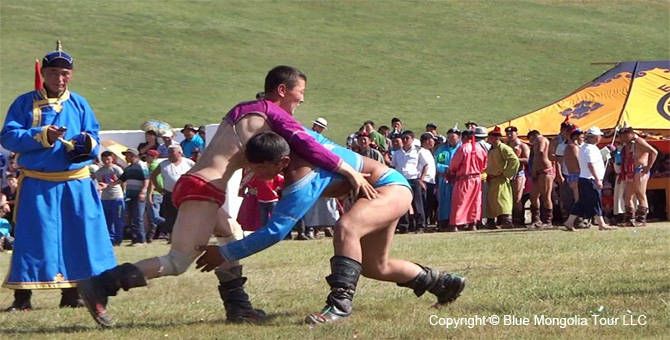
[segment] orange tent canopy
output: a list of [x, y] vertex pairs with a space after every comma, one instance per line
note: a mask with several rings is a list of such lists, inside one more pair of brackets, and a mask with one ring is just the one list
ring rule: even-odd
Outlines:
[[661, 61], [649, 61], [621, 62], [589, 83], [563, 98], [549, 105], [505, 122], [497, 124], [503, 128], [509, 125], [516, 126], [521, 135], [531, 130], [537, 130], [544, 135], [557, 135], [560, 131], [560, 124], [568, 117], [570, 121], [576, 124], [583, 130], [596, 126], [607, 133], [613, 133], [616, 127], [626, 123], [645, 136], [648, 141], [665, 153], [670, 152], [670, 59]]

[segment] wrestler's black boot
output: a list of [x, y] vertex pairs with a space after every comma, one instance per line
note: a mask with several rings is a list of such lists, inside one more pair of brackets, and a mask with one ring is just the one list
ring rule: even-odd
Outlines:
[[66, 288], [61, 290], [61, 299], [59, 305], [60, 309], [61, 308], [67, 307], [74, 308], [84, 307], [84, 303], [78, 293], [76, 288]]
[[628, 227], [635, 227], [635, 208], [626, 206], [625, 208], [625, 212], [624, 217], [623, 226]]
[[32, 291], [23, 289], [18, 289], [14, 291], [14, 300], [11, 306], [3, 310], [6, 312], [29, 311], [32, 309], [31, 301]]
[[540, 227], [544, 229], [552, 228], [553, 226], [553, 221], [552, 223], [553, 217], [553, 209], [545, 208], [546, 207], [541, 207], [540, 214], [541, 223]]
[[512, 221], [514, 226], [517, 227], [525, 227], [525, 219], [524, 212], [523, 208], [519, 209], [515, 207], [512, 214]]
[[514, 224], [511, 215], [505, 214], [498, 216], [498, 220], [499, 224], [502, 229], [510, 229], [514, 228]]
[[635, 225], [641, 227], [646, 226], [646, 221], [647, 215], [649, 210], [648, 207], [640, 206], [639, 205], [635, 213]]
[[247, 278], [242, 276], [242, 266], [237, 266], [226, 270], [216, 270], [215, 272], [220, 283], [218, 289], [226, 311], [226, 316], [228, 321], [237, 323], [242, 322], [256, 322], [263, 321], [267, 314], [262, 310], [258, 309], [254, 309], [249, 299], [249, 295], [245, 292], [244, 288]]
[[332, 289], [326, 300], [326, 305], [321, 312], [309, 315], [304, 321], [312, 324], [333, 322], [349, 316], [353, 308], [353, 299], [357, 285], [362, 269], [362, 264], [353, 259], [342, 256], [335, 256], [330, 259], [331, 265], [331, 274], [326, 279]]
[[467, 284], [464, 278], [446, 273], [441, 273], [437, 270], [419, 265], [423, 269], [415, 278], [408, 282], [404, 283], [398, 283], [397, 285], [401, 287], [407, 287], [412, 289], [417, 297], [421, 296], [427, 291], [437, 296], [438, 300], [435, 306], [437, 307], [448, 304], [456, 300]]
[[531, 204], [530, 210], [531, 212], [531, 222], [528, 228], [531, 229], [539, 228], [540, 227], [542, 223], [540, 217], [540, 212], [539, 208]]
[[84, 303], [91, 315], [98, 324], [103, 327], [109, 327], [113, 326], [113, 321], [111, 315], [106, 309], [109, 296], [115, 296], [119, 289], [123, 288], [127, 292], [130, 288], [146, 286], [147, 282], [142, 272], [134, 265], [129, 263], [125, 263], [114, 268], [107, 270], [99, 275], [77, 281], [77, 285], [79, 294], [84, 301]]

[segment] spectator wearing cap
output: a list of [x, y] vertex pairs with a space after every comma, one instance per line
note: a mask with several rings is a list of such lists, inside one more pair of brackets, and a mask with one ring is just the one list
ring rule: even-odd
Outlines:
[[206, 148], [207, 143], [206, 138], [206, 126], [202, 125], [204, 126], [200, 126], [197, 131], [197, 135], [203, 140], [203, 147], [199, 150], [203, 153]]
[[157, 132], [153, 130], [149, 130], [145, 132], [145, 142], [139, 144], [137, 148], [141, 158], [144, 158], [144, 155], [150, 150], [158, 150], [159, 145], [157, 141]]
[[509, 228], [513, 227], [511, 215], [514, 202], [512, 191], [511, 180], [517, 175], [519, 167], [519, 161], [513, 149], [501, 141], [502, 135], [500, 127], [496, 126], [492, 131], [488, 133], [488, 143], [492, 146], [488, 153], [486, 170], [487, 176], [486, 180], [488, 187], [486, 211], [487, 220], [493, 220], [497, 219], [496, 227]]
[[474, 130], [479, 126], [475, 121], [469, 120], [465, 123], [466, 129], [475, 131]]
[[190, 158], [193, 151], [196, 147], [200, 150], [204, 150], [204, 141], [197, 133], [197, 131], [192, 124], [186, 124], [181, 131], [185, 138], [180, 144], [182, 148], [183, 154], [185, 157]]
[[178, 145], [180, 144], [173, 139], [174, 134], [172, 130], [167, 130], [161, 134], [161, 138], [163, 142], [157, 149], [160, 158], [167, 158], [168, 156], [168, 148], [172, 145]]
[[[175, 185], [179, 178], [193, 167], [195, 163], [190, 159], [183, 156], [181, 145], [171, 145], [168, 149], [168, 159], [161, 162], [157, 168], [151, 174], [150, 179], [156, 191], [160, 192], [164, 196], [162, 201], [160, 215], [165, 218], [165, 222], [163, 226], [163, 231], [169, 234], [171, 238], [172, 228], [176, 220], [178, 212], [172, 201], [172, 194]], [[158, 185], [158, 175], [162, 175], [163, 181], [163, 186]]]
[[435, 185], [436, 187], [436, 169], [435, 160], [433, 155], [433, 151], [435, 144], [435, 136], [429, 132], [425, 132], [420, 136], [421, 147], [419, 151], [418, 168], [420, 172], [419, 178], [419, 182], [422, 192], [422, 202], [424, 210], [425, 220], [425, 225], [436, 224], [436, 217], [437, 201]]
[[321, 117], [320, 117], [313, 121], [311, 122], [313, 123], [312, 130], [314, 131], [321, 134], [328, 128], [328, 124], [327, 120]]
[[132, 241], [131, 246], [141, 246], [146, 244], [146, 237], [144, 227], [144, 214], [146, 206], [146, 201], [149, 184], [149, 171], [147, 165], [140, 160], [139, 150], [130, 148], [122, 152], [128, 165], [124, 170], [124, 172], [115, 183], [109, 185], [117, 185], [125, 182], [127, 209], [129, 216], [129, 229], [131, 233]]
[[[148, 214], [149, 229], [146, 234], [146, 239], [147, 243], [151, 243], [154, 238], [161, 238], [161, 235], [168, 234], [159, 228], [165, 223], [165, 219], [160, 214], [160, 208], [163, 200], [163, 196], [153, 184], [150, 180], [148, 191], [148, 203], [149, 205]], [[157, 161], [161, 154], [156, 150], [148, 150], [145, 156], [149, 172], [151, 173], [159, 167], [160, 162]], [[158, 187], [163, 187], [163, 180], [162, 175], [159, 175], [156, 181]]]
[[439, 144], [445, 143], [447, 139], [446, 138], [445, 136], [438, 133], [437, 125], [434, 123], [428, 123], [425, 128], [425, 131], [430, 133], [434, 136], [436, 144], [441, 143]]
[[422, 231], [425, 227], [425, 218], [422, 199], [422, 191], [419, 182], [419, 177], [421, 172], [418, 166], [419, 162], [419, 154], [420, 148], [413, 145], [414, 139], [414, 135], [412, 131], [408, 130], [401, 134], [402, 147], [395, 152], [390, 166], [397, 170], [408, 180], [413, 192], [412, 208], [414, 213], [410, 217], [410, 214], [406, 214], [399, 220], [399, 232], [401, 233]]
[[403, 130], [403, 125], [402, 121], [398, 118], [394, 117], [391, 121], [391, 126], [392, 130], [389, 134], [388, 138], [393, 139], [399, 137], [401, 137], [404, 131]]
[[[476, 122], [471, 129], [465, 130], [462, 135], [468, 134], [474, 137], [475, 142], [485, 149], [487, 154], [490, 150], [491, 146], [486, 140], [488, 136], [487, 129], [484, 127], [476, 126]], [[484, 198], [488, 197], [488, 184], [485, 179], [486, 179], [486, 169], [482, 173], [482, 197]], [[482, 199], [481, 215], [484, 216], [487, 209], [488, 199]], [[493, 220], [488, 223], [488, 227], [495, 230], [495, 224]], [[470, 139], [464, 136], [462, 139], [464, 143]], [[474, 123], [470, 121], [468, 122]]]
[[602, 191], [605, 172], [605, 164], [601, 152], [597, 146], [601, 139], [603, 134], [598, 127], [591, 127], [586, 132], [586, 142], [579, 152], [579, 157], [580, 175], [578, 180], [579, 194], [579, 199], [574, 205], [565, 224], [566, 228], [570, 231], [575, 231], [574, 222], [578, 216], [588, 219], [593, 217], [598, 225], [600, 230], [610, 230], [615, 229], [606, 224], [603, 218], [602, 205]]
[[124, 173], [123, 169], [114, 163], [115, 158], [111, 151], [104, 151], [101, 156], [103, 166], [95, 174], [97, 180], [104, 188], [101, 193], [101, 199], [111, 241], [116, 246], [120, 245], [123, 239], [123, 235], [125, 228], [125, 203], [123, 190], [122, 186], [109, 186], [117, 181]]
[[357, 137], [361, 132], [365, 131], [365, 127], [361, 126], [357, 132], [350, 134], [347, 138], [346, 143], [346, 147], [351, 150], [355, 152], [358, 152], [358, 147]]
[[368, 132], [367, 131], [363, 131], [358, 134], [357, 143], [358, 141], [358, 153], [364, 156], [375, 160], [381, 162], [379, 163], [385, 164], [384, 156], [379, 151], [374, 149], [371, 147], [372, 141]]
[[473, 229], [476, 222], [481, 220], [482, 198], [482, 174], [485, 170], [487, 158], [487, 151], [483, 145], [472, 139], [472, 131], [468, 130], [462, 132], [462, 139], [463, 143], [454, 155], [449, 168], [449, 172], [448, 176], [454, 177], [454, 185], [452, 193], [451, 207], [448, 231], [458, 231], [458, 228], [468, 227]]
[[457, 125], [447, 131], [447, 142], [437, 148], [434, 154], [436, 166], [436, 171], [438, 210], [437, 214], [438, 226], [438, 231], [446, 231], [449, 225], [449, 221], [451, 208], [451, 200], [454, 178], [447, 176], [454, 155], [461, 145], [461, 133]]
[[524, 190], [526, 183], [526, 169], [527, 169], [530, 152], [530, 148], [518, 138], [518, 129], [514, 126], [509, 126], [505, 128], [506, 138], [506, 144], [512, 148], [519, 161], [519, 169], [517, 173], [511, 181], [512, 188], [513, 202], [512, 218], [514, 226], [525, 227], [525, 219], [523, 199]]
[[376, 147], [377, 150], [382, 153], [382, 154], [388, 150], [388, 146], [386, 137], [380, 133], [375, 130], [375, 123], [370, 120], [364, 122], [363, 127], [364, 125], [364, 131], [368, 133], [369, 137]]

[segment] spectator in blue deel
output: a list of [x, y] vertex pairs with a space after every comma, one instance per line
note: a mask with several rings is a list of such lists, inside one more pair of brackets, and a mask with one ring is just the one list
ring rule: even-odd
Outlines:
[[194, 149], [204, 150], [204, 140], [197, 134], [198, 130], [191, 124], [186, 124], [181, 131], [185, 138], [185, 140], [180, 143], [183, 151], [183, 156], [190, 158], [192, 153]]
[[44, 81], [37, 89], [19, 96], [10, 106], [0, 136], [1, 146], [21, 155], [16, 161], [21, 170], [15, 207], [15, 243], [8, 275], [3, 284], [4, 288], [14, 289], [14, 302], [6, 311], [31, 310], [31, 289], [63, 289], [59, 307], [79, 307], [83, 305], [76, 290], [77, 280], [98, 274], [117, 265], [106, 224], [101, 202], [88, 168], [99, 152], [99, 125], [94, 113], [86, 99], [78, 94], [70, 91], [68, 85], [73, 75], [73, 58], [62, 49], [59, 41], [57, 50], [48, 54], [42, 59], [41, 71]]

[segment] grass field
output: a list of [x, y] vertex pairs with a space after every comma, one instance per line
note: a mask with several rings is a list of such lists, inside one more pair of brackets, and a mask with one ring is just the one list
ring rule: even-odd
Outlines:
[[367, 118], [389, 126], [392, 116], [403, 118], [407, 128], [421, 131], [427, 122], [436, 122], [443, 133], [455, 123], [471, 119], [489, 125], [547, 105], [594, 78], [611, 66], [591, 66], [590, 62], [669, 59], [670, 53], [669, 3], [665, 0], [467, 1], [253, 1], [120, 0], [116, 1], [74, 0], [65, 1], [3, 0], [0, 5], [0, 114], [4, 115], [13, 98], [33, 88], [33, 61], [54, 48], [56, 39], [63, 39], [65, 49], [74, 56], [77, 70], [71, 88], [88, 97], [104, 129], [137, 129], [144, 119], [163, 119], [174, 125], [216, 123], [231, 106], [260, 92], [266, 71], [278, 64], [291, 64], [303, 70], [309, 78], [305, 104], [298, 110], [297, 118], [305, 124], [322, 115], [332, 123], [327, 135], [341, 142]]
[[[393, 284], [361, 279], [355, 301], [355, 312], [351, 318], [339, 324], [311, 327], [301, 322], [306, 315], [321, 308], [327, 292], [328, 259], [333, 254], [330, 238], [313, 241], [286, 241], [244, 261], [246, 274], [249, 278], [248, 289], [256, 306], [264, 308], [272, 318], [263, 325], [227, 325], [213, 274], [203, 274], [193, 269], [181, 276], [153, 280], [149, 287], [123, 292], [111, 300], [110, 307], [117, 320], [117, 328], [99, 331], [85, 309], [57, 309], [59, 293], [55, 291], [37, 291], [34, 295], [34, 312], [0, 313], [0, 337], [4, 339], [185, 339], [353, 339], [357, 333], [359, 339], [436, 339], [455, 338], [478, 339], [629, 339], [666, 338], [670, 331], [670, 264], [668, 260], [669, 223], [657, 223], [645, 228], [626, 228], [611, 232], [585, 231], [570, 233], [559, 231], [531, 232], [521, 231], [465, 232], [448, 234], [399, 235], [394, 243], [392, 255], [426, 264], [467, 276], [469, 284], [464, 293], [454, 304], [439, 311], [431, 308], [432, 298], [426, 295], [418, 299], [408, 289], [397, 287]], [[504, 316], [530, 317], [530, 326], [485, 326], [448, 328], [430, 325], [430, 317]], [[116, 248], [119, 262], [135, 261], [148, 256], [164, 254], [168, 248], [163, 241], [141, 248]], [[587, 317], [588, 326], [533, 326], [535, 315], [551, 317]], [[601, 316], [621, 319], [615, 326], [594, 326], [590, 312], [598, 309], [604, 307]], [[622, 315], [632, 315], [634, 320], [646, 321], [647, 325], [623, 326]], [[0, 275], [4, 278], [10, 255], [0, 252]], [[11, 304], [11, 291], [1, 290], [0, 307]]]

